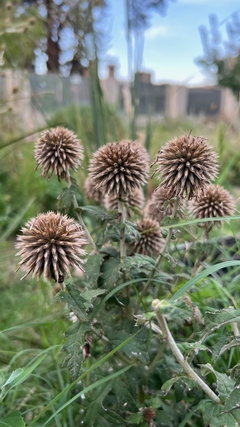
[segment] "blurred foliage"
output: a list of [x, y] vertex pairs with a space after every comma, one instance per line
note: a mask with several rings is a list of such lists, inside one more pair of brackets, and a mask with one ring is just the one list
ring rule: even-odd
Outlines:
[[226, 21], [226, 30], [228, 39], [224, 40], [220, 30], [220, 24], [216, 15], [212, 14], [209, 17], [210, 29], [208, 30], [205, 26], [201, 26], [199, 29], [204, 52], [204, 56], [197, 59], [197, 64], [202, 67], [204, 70], [216, 75], [217, 83], [221, 86], [231, 89], [235, 96], [239, 99], [240, 85], [240, 57], [239, 53], [240, 49], [240, 12], [236, 10]]
[[[0, 66], [3, 68], [22, 68], [30, 70], [34, 70], [34, 49], [38, 48], [40, 44], [40, 40], [44, 37], [44, 23], [34, 6], [28, 8], [24, 10], [20, 9], [20, 4], [17, 5], [9, 1], [5, 1], [0, 3], [0, 12], [1, 16], [0, 23], [0, 60], [1, 58]], [[16, 13], [18, 9], [20, 13]]]

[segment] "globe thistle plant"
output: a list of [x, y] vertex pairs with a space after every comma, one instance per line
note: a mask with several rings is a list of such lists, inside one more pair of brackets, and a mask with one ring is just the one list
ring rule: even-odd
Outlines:
[[218, 168], [217, 161], [217, 155], [212, 151], [211, 147], [207, 144], [206, 139], [200, 136], [193, 136], [189, 133], [188, 135], [172, 139], [159, 151], [153, 164], [157, 164], [157, 169], [154, 174], [158, 172], [160, 179], [164, 179], [160, 185], [167, 188], [167, 195], [168, 199], [175, 197], [185, 197], [189, 199], [197, 197], [203, 193], [206, 187], [217, 175]]
[[[135, 188], [131, 193], [127, 194], [124, 200], [127, 206], [128, 214], [130, 214], [130, 212], [129, 212], [131, 208], [135, 208], [142, 209], [144, 205], [144, 194], [142, 188]], [[119, 209], [118, 208], [118, 200], [119, 200], [117, 195], [109, 194], [108, 193], [105, 197], [105, 203], [106, 209], [110, 211]]]
[[42, 176], [50, 178], [52, 174], [56, 174], [59, 181], [62, 179], [66, 179], [69, 169], [76, 171], [79, 165], [81, 165], [83, 158], [83, 148], [80, 141], [74, 133], [68, 129], [61, 127], [57, 127], [57, 128], [45, 131], [41, 135], [35, 147], [35, 158], [37, 163], [36, 170], [40, 165], [42, 168]]
[[136, 228], [140, 235], [139, 239], [136, 238], [129, 243], [129, 255], [133, 255], [137, 253], [143, 255], [147, 255], [151, 257], [157, 255], [160, 251], [163, 246], [164, 242], [158, 222], [150, 218], [144, 218], [136, 222]]
[[[229, 216], [233, 215], [235, 208], [235, 204], [233, 198], [229, 192], [222, 187], [218, 185], [211, 184], [207, 186], [204, 194], [199, 197], [191, 202], [190, 207], [191, 212], [194, 218], [198, 219], [216, 217], [220, 217]], [[215, 221], [213, 222], [208, 222], [204, 225], [210, 230], [214, 224], [219, 226], [223, 221]]]
[[[157, 190], [153, 192], [145, 207], [144, 212], [147, 217], [155, 219], [157, 221], [161, 222], [164, 217], [172, 215], [175, 199], [168, 200], [168, 188], [161, 186]], [[178, 213], [177, 211], [178, 216], [183, 217], [183, 211], [185, 203], [181, 200], [178, 207]]]
[[86, 254], [82, 247], [87, 243], [82, 227], [72, 219], [63, 214], [51, 212], [40, 214], [35, 218], [30, 219], [22, 229], [22, 234], [17, 236], [16, 248], [20, 251], [16, 254], [22, 257], [18, 267], [22, 267], [26, 272], [22, 279], [31, 273], [38, 278], [42, 275], [47, 279], [53, 279], [58, 282], [66, 276], [70, 276], [70, 266], [74, 269], [79, 268], [83, 271], [82, 265], [85, 261], [81, 258]]
[[105, 194], [111, 194], [119, 197], [123, 197], [127, 194], [132, 192], [134, 189], [139, 188], [147, 181], [149, 169], [149, 157], [144, 149], [134, 141], [122, 141], [118, 142], [113, 142], [99, 148], [94, 154], [89, 167], [90, 176], [94, 186]]

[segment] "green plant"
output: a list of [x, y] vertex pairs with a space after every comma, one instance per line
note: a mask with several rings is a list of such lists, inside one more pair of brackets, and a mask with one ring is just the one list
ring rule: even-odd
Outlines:
[[[229, 221], [239, 221], [240, 215], [233, 215], [233, 205], [228, 206], [227, 216], [215, 217], [213, 211], [213, 217], [192, 219], [191, 215], [183, 214], [182, 197], [193, 197], [196, 180], [198, 192], [206, 190], [206, 185], [217, 173], [216, 157], [204, 141], [189, 134], [169, 142], [156, 156], [157, 169], [155, 173], [160, 174], [160, 187], [175, 174], [174, 183], [162, 206], [160, 229], [154, 219], [148, 220], [136, 205], [128, 205], [128, 194], [135, 187], [140, 189], [146, 178], [149, 162], [147, 151], [136, 142], [124, 141], [99, 148], [90, 163], [89, 178], [100, 192], [106, 188], [110, 196], [119, 199], [115, 210], [106, 210], [102, 196], [102, 206], [80, 206], [78, 182], [71, 177], [67, 159], [68, 151], [55, 157], [66, 173], [62, 174], [56, 166], [55, 173], [65, 181], [65, 186], [58, 197], [59, 207], [75, 219], [69, 219], [64, 215], [50, 213], [29, 221], [18, 238], [18, 244], [27, 273], [55, 277], [55, 303], [48, 313], [58, 313], [54, 324], [62, 330], [67, 327], [62, 354], [60, 350], [63, 340], [57, 332], [54, 341], [50, 331], [52, 318], [39, 320], [40, 302], [37, 306], [36, 318], [24, 325], [7, 329], [1, 333], [8, 347], [12, 331], [28, 327], [41, 329], [45, 344], [44, 350], [35, 348], [35, 359], [27, 360], [27, 351], [19, 360], [28, 366], [20, 372], [12, 359], [10, 365], [16, 370], [10, 378], [14, 386], [3, 396], [0, 424], [38, 426], [72, 426], [82, 423], [87, 426], [192, 426], [230, 427], [240, 423], [240, 412], [237, 406], [239, 375], [239, 335], [238, 324], [240, 317], [238, 285], [240, 261], [231, 257], [238, 253], [238, 241], [233, 235], [230, 246], [224, 235], [229, 229]], [[74, 250], [78, 237], [77, 230], [84, 230], [88, 239], [85, 273], [68, 278], [69, 268], [84, 260], [83, 241], [78, 240], [78, 250]], [[222, 220], [226, 226], [222, 239], [210, 237], [211, 229]], [[62, 137], [54, 141], [51, 155], [50, 148], [42, 146], [49, 158], [62, 147]], [[43, 292], [41, 303], [46, 312], [45, 294], [50, 299], [50, 282], [40, 282]], [[29, 390], [33, 367], [37, 373], [34, 383], [34, 394]], [[220, 190], [214, 204], [222, 203], [221, 197], [227, 193]], [[70, 144], [78, 153], [78, 142], [75, 138]], [[45, 398], [47, 380], [50, 386], [49, 397]], [[220, 215], [226, 215], [222, 207], [216, 211]], [[23, 388], [17, 381], [25, 380]], [[198, 165], [196, 158], [199, 154], [201, 161]], [[29, 281], [28, 290], [34, 284]], [[68, 319], [62, 320], [70, 311]], [[18, 404], [13, 405], [13, 398]]]

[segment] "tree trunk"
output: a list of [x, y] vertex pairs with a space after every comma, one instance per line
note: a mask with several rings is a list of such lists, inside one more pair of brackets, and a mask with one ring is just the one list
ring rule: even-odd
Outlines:
[[[58, 32], [59, 31], [58, 26], [58, 22], [54, 19], [56, 16], [56, 12], [55, 14], [54, 10], [57, 6], [54, 2], [53, 0], [45, 0], [46, 7], [47, 11], [46, 26], [47, 24], [47, 47], [46, 52], [48, 56], [47, 65], [48, 72], [58, 72], [59, 70], [59, 50], [60, 52], [58, 40], [59, 39]], [[53, 40], [53, 33], [54, 29], [56, 31], [56, 35], [57, 41]]]

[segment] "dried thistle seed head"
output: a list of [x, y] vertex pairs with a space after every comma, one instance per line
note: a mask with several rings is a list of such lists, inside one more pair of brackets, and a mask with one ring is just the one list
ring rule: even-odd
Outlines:
[[145, 420], [149, 423], [151, 423], [153, 420], [156, 414], [156, 411], [151, 407], [146, 407], [143, 412]]
[[95, 186], [93, 181], [89, 175], [85, 181], [84, 188], [86, 196], [88, 199], [93, 200], [98, 203], [101, 204], [102, 204], [104, 197], [100, 189], [96, 189], [96, 186]]
[[50, 178], [54, 172], [57, 176], [58, 180], [65, 179], [70, 168], [76, 171], [79, 165], [81, 165], [83, 158], [83, 148], [80, 141], [73, 132], [68, 129], [61, 127], [57, 127], [57, 128], [45, 131], [41, 135], [35, 147], [35, 158], [37, 163], [36, 170], [40, 165], [42, 168], [42, 176]]
[[119, 142], [113, 142], [99, 148], [94, 154], [89, 167], [90, 175], [96, 188], [100, 190], [103, 194], [111, 194], [122, 197], [131, 192], [136, 188], [140, 188], [147, 180], [149, 169], [149, 158], [145, 150], [140, 146], [138, 147], [135, 141], [132, 145], [132, 141], [121, 141]]
[[136, 226], [137, 231], [140, 233], [140, 238], [133, 240], [129, 243], [129, 255], [133, 255], [137, 253], [143, 255], [147, 255], [151, 257], [158, 254], [162, 247], [164, 242], [158, 222], [150, 218], [145, 218], [137, 221]]
[[[161, 222], [164, 217], [173, 215], [172, 214], [175, 199], [168, 199], [168, 190], [165, 186], [161, 186], [154, 191], [148, 201], [144, 210], [144, 214], [148, 217], [155, 219], [157, 221]], [[178, 211], [176, 216], [182, 218], [184, 214], [185, 202], [184, 200], [181, 200], [179, 204]]]
[[[190, 205], [190, 209], [193, 215], [196, 219], [205, 218], [218, 217], [229, 216], [233, 215], [235, 208], [235, 204], [233, 198], [229, 192], [222, 187], [218, 185], [211, 184], [207, 186], [204, 194], [197, 198], [192, 201]], [[221, 225], [222, 221], [207, 222], [204, 226], [212, 228], [213, 225]]]
[[206, 139], [200, 136], [193, 136], [189, 134], [188, 135], [179, 137], [169, 141], [158, 153], [154, 164], [157, 164], [158, 168], [154, 173], [159, 173], [160, 177], [164, 181], [159, 185], [167, 188], [167, 197], [170, 199], [174, 197], [181, 197], [186, 196], [187, 200], [193, 197], [197, 197], [204, 192], [204, 188], [217, 176], [218, 167], [217, 162], [217, 155], [212, 151], [210, 146], [207, 144]]
[[[126, 195], [123, 201], [125, 202], [128, 209], [128, 213], [130, 216], [130, 209], [132, 208], [136, 208], [141, 209], [144, 205], [144, 194], [142, 188], [135, 188], [132, 192]], [[111, 194], [107, 194], [104, 199], [105, 203], [106, 209], [110, 211], [114, 210], [118, 210], [118, 202], [119, 198], [117, 195]]]
[[70, 267], [83, 269], [82, 265], [84, 262], [82, 257], [86, 254], [82, 247], [87, 243], [82, 227], [72, 219], [64, 215], [50, 211], [45, 214], [40, 214], [35, 218], [30, 219], [22, 229], [22, 234], [17, 237], [16, 248], [20, 251], [16, 254], [22, 258], [18, 268], [22, 267], [26, 272], [22, 279], [31, 273], [38, 278], [42, 275], [47, 279], [53, 279], [59, 283], [65, 276], [70, 276]]

